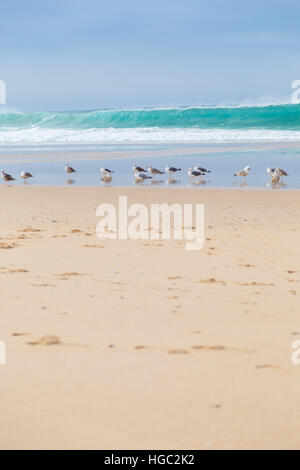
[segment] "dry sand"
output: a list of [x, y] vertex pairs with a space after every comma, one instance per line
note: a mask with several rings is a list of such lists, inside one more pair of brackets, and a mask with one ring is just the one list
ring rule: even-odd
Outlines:
[[[300, 217], [300, 192], [186, 189], [126, 188], [47, 188], [2, 186], [0, 190], [0, 293], [0, 339], [7, 343], [7, 365], [0, 366], [0, 449], [140, 449], [277, 449], [300, 448], [300, 367], [291, 363], [291, 342], [300, 338], [300, 254], [299, 239]], [[205, 202], [206, 223], [205, 246], [201, 252], [187, 252], [182, 241], [127, 241], [99, 240], [94, 233], [97, 222], [95, 211], [100, 202], [115, 202], [119, 193], [128, 194], [130, 202]]]

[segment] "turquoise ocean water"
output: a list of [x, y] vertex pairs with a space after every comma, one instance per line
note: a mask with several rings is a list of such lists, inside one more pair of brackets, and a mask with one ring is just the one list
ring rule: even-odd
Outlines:
[[137, 142], [232, 142], [259, 141], [289, 141], [300, 140], [300, 105], [292, 104], [284, 105], [252, 106], [238, 106], [150, 108], [138, 109], [105, 109], [92, 111], [70, 112], [4, 112], [0, 112], [0, 145], [15, 143], [60, 143], [69, 144], [76, 143]]

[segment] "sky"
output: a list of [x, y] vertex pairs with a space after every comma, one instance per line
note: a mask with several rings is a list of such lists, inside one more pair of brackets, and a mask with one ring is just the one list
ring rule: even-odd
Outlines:
[[291, 99], [291, 82], [300, 78], [300, 0], [81, 0], [0, 0], [0, 79], [7, 84], [7, 107], [23, 110], [73, 110], [118, 107], [260, 103], [285, 101]]

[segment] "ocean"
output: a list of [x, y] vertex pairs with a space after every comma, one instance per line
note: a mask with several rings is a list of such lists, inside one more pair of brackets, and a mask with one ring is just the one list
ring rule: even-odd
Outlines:
[[284, 105], [248, 106], [182, 107], [131, 109], [106, 109], [90, 111], [58, 112], [9, 112], [1, 111], [0, 116], [0, 145], [15, 143], [25, 144], [29, 143], [92, 144], [112, 142], [179, 142], [193, 142], [198, 143], [211, 142], [300, 141], [300, 104], [286, 104]]
[[[36, 174], [31, 184], [52, 185], [72, 184], [83, 185], [101, 185], [99, 169], [102, 164], [115, 170], [112, 185], [124, 186], [133, 184], [132, 169], [133, 162], [143, 166], [150, 164], [163, 170], [168, 163], [183, 169], [172, 183], [165, 176], [147, 184], [175, 184], [183, 186], [190, 185], [197, 187], [270, 188], [270, 179], [266, 172], [267, 167], [281, 166], [290, 174], [277, 189], [300, 189], [300, 105], [292, 104], [249, 106], [176, 107], [132, 109], [106, 109], [87, 111], [61, 112], [16, 112], [1, 110], [0, 115], [0, 153], [1, 167], [15, 175], [25, 169]], [[206, 167], [212, 171], [204, 181], [191, 183], [186, 174], [186, 170], [196, 164]], [[250, 164], [253, 169], [246, 182], [233, 177], [233, 173]], [[72, 179], [68, 178], [64, 172], [64, 162], [70, 162], [79, 170]]]

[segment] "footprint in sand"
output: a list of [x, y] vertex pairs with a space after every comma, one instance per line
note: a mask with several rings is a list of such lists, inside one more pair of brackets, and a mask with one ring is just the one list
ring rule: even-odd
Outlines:
[[115, 285], [121, 286], [125, 285], [123, 286], [127, 285], [127, 283], [119, 281], [105, 280], [100, 280], [97, 282], [101, 282], [103, 283]]
[[56, 285], [52, 284], [48, 284], [46, 283], [42, 284], [34, 283], [30, 283], [32, 284], [28, 284], [28, 286], [37, 287], [56, 287]]
[[236, 282], [234, 283], [240, 286], [244, 286], [246, 287], [248, 286], [252, 287], [252, 286], [269, 287], [273, 287], [276, 285], [273, 283], [263, 283], [254, 281], [250, 283], [242, 283]]
[[280, 367], [276, 365], [272, 364], [263, 364], [255, 366], [256, 369], [280, 369]]
[[14, 269], [8, 270], [5, 272], [11, 274], [20, 273], [28, 273], [29, 271], [25, 269], [19, 268], [21, 269]]
[[43, 337], [42, 337], [38, 340], [37, 341], [27, 342], [28, 345], [38, 345], [49, 346], [62, 344], [59, 337], [57, 336], [45, 336]]
[[188, 354], [191, 353], [187, 350], [183, 349], [170, 349], [169, 351], [168, 349], [168, 354]]
[[70, 277], [85, 276], [86, 274], [87, 273], [71, 272], [67, 272], [65, 273], [53, 275], [56, 277], [62, 280], [66, 280]]
[[250, 354], [257, 352], [255, 350], [251, 350], [247, 349], [232, 347], [228, 347], [221, 345], [195, 345], [191, 347], [193, 350], [212, 351], [221, 351], [236, 352], [240, 352]]
[[144, 246], [149, 247], [161, 247], [165, 245], [162, 243], [144, 243]]
[[21, 230], [18, 231], [20, 232], [35, 233], [43, 231], [41, 230], [36, 228], [28, 227], [26, 228], [25, 228]]
[[44, 346], [55, 346], [59, 345], [68, 346], [77, 346], [85, 348], [89, 346], [78, 343], [63, 343], [58, 336], [51, 335], [47, 335], [47, 336], [42, 337], [35, 341], [33, 341], [27, 342], [28, 345], [35, 346], [39, 346], [37, 345]]
[[104, 246], [102, 245], [91, 245], [87, 244], [82, 247], [89, 248], [104, 248]]
[[195, 281], [196, 283], [200, 283], [217, 284], [226, 285], [226, 282], [222, 280], [217, 280], [214, 278], [209, 278], [207, 279], [203, 279]]
[[8, 244], [10, 243], [0, 243], [0, 249], [12, 249], [16, 247], [18, 245], [14, 243]]
[[18, 333], [12, 333], [13, 338], [14, 337], [28, 336], [32, 335], [30, 333], [20, 332]]
[[224, 351], [228, 349], [224, 346], [220, 345], [206, 346], [208, 345], [195, 345], [191, 348], [195, 350], [213, 351]]
[[0, 268], [0, 273], [3, 274], [7, 274], [24, 273], [28, 273], [27, 269], [8, 269], [2, 266]]

